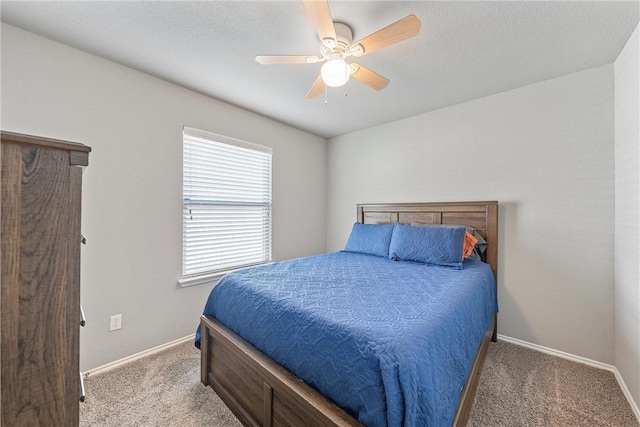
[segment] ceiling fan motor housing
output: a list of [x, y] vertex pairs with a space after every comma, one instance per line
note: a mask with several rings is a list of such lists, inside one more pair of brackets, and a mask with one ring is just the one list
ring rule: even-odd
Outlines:
[[353, 37], [350, 27], [342, 23], [334, 23], [336, 39], [328, 38], [323, 39], [320, 51], [323, 57], [327, 58], [339, 56], [343, 58], [351, 55], [360, 56], [364, 53], [364, 50], [360, 44], [352, 47], [351, 45]]

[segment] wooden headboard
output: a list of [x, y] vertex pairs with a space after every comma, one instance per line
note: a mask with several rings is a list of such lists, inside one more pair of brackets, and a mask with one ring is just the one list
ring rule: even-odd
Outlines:
[[477, 230], [487, 241], [486, 262], [491, 265], [494, 275], [497, 281], [498, 263], [498, 201], [481, 201], [479, 202], [453, 202], [431, 203], [404, 203], [382, 204], [357, 204], [357, 221], [366, 224], [380, 224], [400, 222], [406, 224], [417, 222], [428, 224], [451, 224], [471, 226]]

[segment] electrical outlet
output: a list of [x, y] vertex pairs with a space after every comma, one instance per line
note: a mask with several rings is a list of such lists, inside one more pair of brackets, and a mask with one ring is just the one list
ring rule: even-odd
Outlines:
[[122, 325], [122, 314], [118, 314], [110, 317], [110, 331], [121, 329]]

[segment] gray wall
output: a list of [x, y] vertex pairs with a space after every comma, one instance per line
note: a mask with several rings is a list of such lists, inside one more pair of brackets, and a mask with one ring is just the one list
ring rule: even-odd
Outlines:
[[327, 231], [329, 251], [343, 248], [356, 215], [355, 204], [367, 202], [452, 201], [457, 200], [498, 200], [501, 205], [499, 212], [499, 333], [508, 336], [609, 364], [614, 364], [613, 251], [614, 184], [614, 108], [613, 65], [607, 65], [331, 139], [328, 146]]
[[[180, 289], [175, 282], [181, 274], [182, 190], [182, 126], [186, 125], [273, 147], [273, 257], [278, 260], [325, 252], [326, 172], [326, 140], [317, 137], [116, 64], [6, 25], [2, 23], [2, 129], [81, 142], [94, 148], [84, 175], [83, 202], [83, 233], [88, 237], [88, 245], [82, 249], [82, 303], [89, 323], [81, 331], [81, 370], [87, 370], [193, 333], [211, 287], [207, 284]], [[109, 333], [109, 315], [123, 314], [123, 328]]]
[[640, 406], [640, 235], [640, 88], [639, 84], [640, 66], [640, 55], [639, 30], [637, 26], [634, 32], [614, 64], [615, 74], [615, 305], [615, 364], [637, 406]]

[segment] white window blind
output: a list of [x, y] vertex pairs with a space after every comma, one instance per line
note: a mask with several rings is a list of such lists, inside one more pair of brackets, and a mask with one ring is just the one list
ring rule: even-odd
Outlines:
[[183, 277], [219, 273], [246, 266], [269, 262], [271, 257], [271, 148], [261, 146], [186, 127], [183, 133]]

